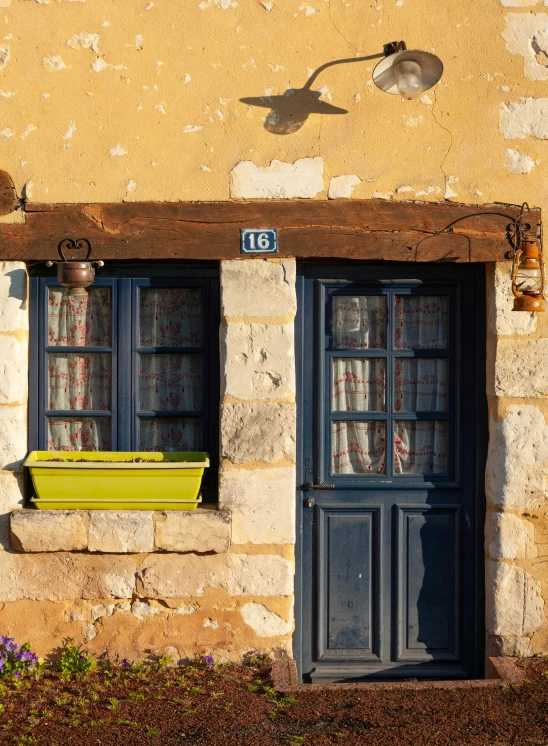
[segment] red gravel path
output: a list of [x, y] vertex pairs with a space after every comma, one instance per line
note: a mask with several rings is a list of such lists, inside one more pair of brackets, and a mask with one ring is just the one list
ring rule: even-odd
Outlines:
[[496, 689], [420, 690], [416, 691], [308, 691], [285, 696], [274, 692], [270, 685], [268, 667], [222, 666], [210, 669], [188, 667], [159, 671], [150, 667], [141, 672], [112, 669], [95, 673], [86, 681], [63, 682], [51, 673], [40, 681], [27, 681], [17, 687], [11, 683], [0, 689], [0, 744], [51, 746], [96, 746], [182, 745], [211, 746], [268, 746], [274, 744], [402, 746], [542, 746], [548, 743], [548, 658], [535, 658], [521, 663], [528, 671], [524, 684]]

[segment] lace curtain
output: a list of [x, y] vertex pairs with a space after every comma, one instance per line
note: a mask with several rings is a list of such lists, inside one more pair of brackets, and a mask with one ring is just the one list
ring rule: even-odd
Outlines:
[[[201, 419], [197, 417], [177, 417], [178, 412], [199, 412], [202, 407], [202, 357], [200, 353], [160, 352], [138, 355], [139, 376], [138, 412], [174, 412], [172, 417], [139, 418], [139, 450], [169, 451], [197, 450], [202, 447]], [[63, 352], [48, 352], [48, 409], [67, 412], [110, 411], [112, 385], [111, 352]], [[202, 298], [200, 288], [141, 288], [139, 303], [139, 342], [142, 347], [199, 347], [202, 343]], [[48, 343], [50, 347], [111, 347], [112, 319], [110, 288], [94, 288], [84, 295], [70, 295], [66, 289], [51, 288], [49, 292]], [[111, 417], [63, 417], [48, 418], [48, 447], [53, 450], [111, 450]]]
[[[407, 413], [422, 412], [446, 412], [448, 408], [449, 371], [447, 358], [394, 358], [394, 411]], [[446, 474], [448, 466], [448, 429], [446, 420], [430, 420], [410, 421], [394, 421], [393, 441], [395, 474]], [[332, 410], [349, 412], [386, 411], [386, 363], [382, 358], [340, 358], [333, 360]], [[447, 298], [443, 296], [411, 296], [396, 296], [394, 312], [395, 316], [394, 349], [446, 349], [448, 345], [448, 317]], [[332, 423], [332, 470], [334, 474], [386, 473], [385, 447], [386, 435], [384, 422], [347, 420]], [[381, 296], [335, 297], [333, 305], [333, 339], [335, 349], [386, 348], [386, 306]]]

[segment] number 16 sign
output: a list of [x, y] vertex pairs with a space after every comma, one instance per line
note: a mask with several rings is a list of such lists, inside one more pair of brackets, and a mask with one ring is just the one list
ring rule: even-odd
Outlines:
[[278, 236], [277, 229], [243, 229], [240, 231], [241, 241], [241, 254], [278, 254]]

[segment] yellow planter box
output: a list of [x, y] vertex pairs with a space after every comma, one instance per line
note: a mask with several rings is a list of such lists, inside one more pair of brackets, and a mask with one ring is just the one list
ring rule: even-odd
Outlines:
[[[204, 469], [209, 466], [208, 454], [201, 452], [158, 453], [154, 452], [74, 452], [32, 451], [24, 463], [29, 468], [37, 498], [32, 500], [39, 509], [164, 510], [194, 510], [201, 500], [199, 492]], [[139, 462], [134, 459], [146, 459], [147, 463]]]

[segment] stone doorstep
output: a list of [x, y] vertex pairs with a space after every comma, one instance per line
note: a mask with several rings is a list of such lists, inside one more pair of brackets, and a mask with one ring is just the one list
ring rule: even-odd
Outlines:
[[271, 675], [273, 686], [277, 692], [285, 692], [319, 690], [338, 690], [342, 689], [357, 690], [381, 690], [406, 689], [410, 690], [429, 689], [478, 689], [498, 687], [519, 684], [524, 680], [525, 674], [516, 664], [517, 658], [507, 657], [489, 657], [487, 664], [487, 679], [424, 681], [413, 680], [405, 681], [373, 681], [338, 683], [300, 684], [295, 660], [281, 660], [273, 662]]
[[10, 546], [13, 551], [25, 553], [69, 552], [111, 553], [115, 554], [161, 552], [190, 553], [224, 553], [229, 550], [231, 541], [231, 512], [212, 506], [190, 511], [111, 511], [47, 510], [25, 509], [13, 511], [10, 516]]

